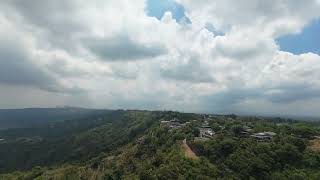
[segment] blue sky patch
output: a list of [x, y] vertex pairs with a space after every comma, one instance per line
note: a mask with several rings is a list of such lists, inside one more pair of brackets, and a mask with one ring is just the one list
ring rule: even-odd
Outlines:
[[169, 11], [171, 12], [174, 19], [176, 19], [177, 22], [184, 22], [191, 23], [190, 19], [185, 15], [185, 11], [184, 7], [173, 0], [147, 0], [147, 4], [146, 13], [149, 15], [147, 16], [155, 17], [160, 20], [167, 11]]
[[211, 23], [207, 23], [205, 26], [206, 29], [211, 32], [215, 34], [215, 36], [224, 36], [225, 34], [225, 33], [216, 29]]
[[290, 52], [294, 54], [301, 54], [310, 52], [318, 54], [320, 54], [320, 19], [317, 19], [304, 28], [302, 32], [298, 34], [289, 35], [283, 36], [279, 38], [276, 40], [279, 45], [281, 50], [284, 51]]

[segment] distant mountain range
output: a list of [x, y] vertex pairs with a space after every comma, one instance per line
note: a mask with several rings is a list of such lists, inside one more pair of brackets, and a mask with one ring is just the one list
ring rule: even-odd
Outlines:
[[[76, 119], [86, 117], [93, 115], [109, 112], [111, 110], [93, 109], [76, 107], [62, 106], [64, 107], [50, 108], [36, 108], [14, 109], [0, 109], [0, 129], [21, 128], [26, 128], [42, 126], [55, 122], [60, 121]], [[262, 118], [273, 118], [278, 117], [286, 119], [290, 119], [308, 121], [320, 121], [320, 118], [308, 116], [286, 116], [280, 115], [268, 116], [264, 116], [254, 115]], [[251, 115], [245, 115], [248, 116], [253, 116]]]
[[89, 116], [96, 113], [106, 111], [108, 110], [103, 110], [91, 109], [72, 107], [62, 107], [60, 108], [37, 108], [15, 109], [0, 109], [0, 129], [17, 128], [24, 128], [42, 126], [52, 122], [76, 119], [82, 117]]

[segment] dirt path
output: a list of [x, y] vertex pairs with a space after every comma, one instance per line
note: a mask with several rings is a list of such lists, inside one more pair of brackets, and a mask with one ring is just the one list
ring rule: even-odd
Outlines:
[[186, 141], [186, 139], [184, 139], [182, 144], [182, 148], [185, 154], [185, 156], [191, 159], [196, 160], [200, 158], [191, 150], [191, 149], [188, 145]]

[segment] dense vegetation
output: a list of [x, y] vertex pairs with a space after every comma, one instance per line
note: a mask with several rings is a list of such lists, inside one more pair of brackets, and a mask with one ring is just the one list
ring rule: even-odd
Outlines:
[[[265, 119], [253, 117], [222, 116], [204, 117], [202, 115], [171, 112], [123, 111], [112, 111], [81, 119], [59, 122], [47, 127], [15, 130], [8, 130], [0, 132], [0, 138], [4, 137], [5, 141], [0, 142], [0, 160], [2, 172], [7, 174], [0, 175], [1, 179], [320, 179], [320, 153], [317, 147], [311, 148], [311, 140], [320, 134], [319, 124], [279, 119]], [[251, 127], [253, 132], [271, 131], [277, 134], [271, 141], [260, 142], [249, 136], [243, 136], [241, 133], [245, 127]], [[202, 140], [195, 139], [199, 134], [199, 128], [205, 119], [216, 133], [212, 139]], [[160, 121], [173, 119], [178, 118], [181, 123], [191, 122], [182, 128], [172, 130], [166, 126], [160, 125]], [[187, 157], [181, 145], [184, 139], [187, 139], [188, 144], [199, 158], [193, 159]]]
[[0, 137], [6, 140], [0, 142], [0, 171], [4, 172], [12, 170], [20, 170], [29, 169], [35, 166], [52, 165], [67, 162], [82, 162], [96, 156], [102, 152], [107, 152], [129, 142], [138, 135], [142, 133], [155, 121], [151, 113], [145, 112], [139, 112], [109, 111], [103, 115], [99, 114], [82, 119], [59, 122], [43, 127], [6, 130], [0, 132]]

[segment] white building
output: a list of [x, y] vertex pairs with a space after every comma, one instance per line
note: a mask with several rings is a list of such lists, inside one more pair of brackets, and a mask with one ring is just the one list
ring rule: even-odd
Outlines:
[[259, 132], [261, 133], [256, 133], [250, 136], [252, 137], [259, 141], [268, 141], [272, 140], [272, 138], [277, 134], [273, 132]]

